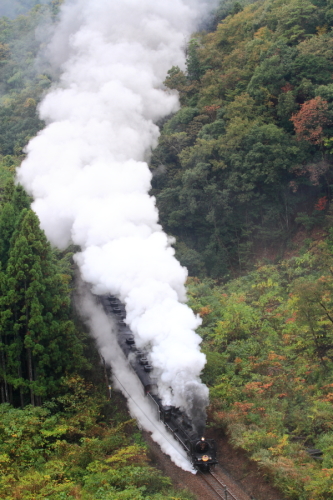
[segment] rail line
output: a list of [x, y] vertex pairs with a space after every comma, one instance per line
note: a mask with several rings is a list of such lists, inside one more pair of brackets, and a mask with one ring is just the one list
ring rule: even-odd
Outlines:
[[211, 471], [208, 473], [199, 472], [203, 479], [210, 487], [220, 499], [225, 500], [239, 500], [239, 498], [231, 492], [227, 485], [222, 482], [216, 475], [216, 474]]

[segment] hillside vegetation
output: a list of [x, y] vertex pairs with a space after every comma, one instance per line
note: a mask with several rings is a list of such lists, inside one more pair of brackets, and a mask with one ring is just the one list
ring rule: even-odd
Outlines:
[[178, 90], [183, 107], [164, 124], [158, 148], [153, 153], [152, 168], [155, 173], [153, 186], [163, 226], [169, 233], [177, 237], [177, 255], [192, 275], [208, 275], [214, 278], [233, 272], [244, 272], [252, 264], [259, 250], [264, 255], [274, 248], [274, 256], [281, 257], [295, 231], [302, 225], [309, 229], [319, 221], [329, 204], [331, 193], [333, 82], [333, 38], [331, 29], [333, 6], [329, 0], [260, 0], [255, 2], [222, 3], [220, 14], [224, 19], [211, 32], [195, 35], [189, 43], [186, 74], [175, 66], [170, 70], [165, 83], [169, 88]]
[[168, 73], [166, 86], [179, 92], [182, 109], [163, 123], [159, 144], [152, 156], [153, 187], [164, 228], [177, 238], [176, 248], [178, 257], [189, 270], [189, 303], [204, 322], [199, 330], [208, 361], [203, 377], [211, 393], [210, 417], [212, 426], [226, 433], [234, 446], [243, 449], [260, 467], [267, 480], [279, 487], [284, 497], [296, 500], [330, 500], [333, 496], [333, 250], [332, 208], [333, 98], [333, 3], [329, 0], [261, 0], [222, 3], [213, 24], [206, 32], [194, 34], [188, 48], [186, 73], [174, 66]]
[[227, 434], [234, 446], [246, 450], [251, 458], [256, 461], [268, 479], [282, 490], [286, 498], [297, 500], [328, 500], [332, 498], [333, 486], [333, 249], [332, 241], [313, 243], [301, 255], [274, 265], [260, 265], [251, 273], [220, 286], [210, 280], [189, 279], [190, 306], [204, 319], [199, 332], [203, 338], [203, 347], [208, 359], [203, 378], [210, 388], [211, 401], [210, 412], [211, 425]]
[[[153, 190], [166, 232], [177, 237], [176, 250], [181, 262], [189, 268], [189, 304], [204, 320], [199, 330], [208, 362], [202, 377], [210, 389], [209, 426], [227, 435], [234, 446], [243, 449], [262, 470], [263, 477], [280, 488], [282, 496], [294, 500], [332, 500], [333, 492], [333, 214], [331, 205], [333, 138], [333, 2], [329, 0], [280, 0], [238, 1], [223, 1], [205, 32], [194, 34], [188, 47], [186, 72], [171, 67], [165, 82], [168, 89], [179, 91], [181, 106], [179, 112], [163, 121], [159, 145], [152, 154]], [[24, 145], [44, 125], [36, 116], [37, 104], [53, 80], [48, 68], [38, 55], [45, 42], [42, 26], [52, 24], [61, 0], [34, 7], [28, 14], [11, 19], [0, 17], [0, 380], [1, 412], [0, 435], [0, 498], [7, 500], [69, 499], [96, 500], [179, 500], [192, 498], [185, 492], [171, 492], [169, 480], [152, 468], [140, 434], [123, 410], [120, 397], [106, 398], [104, 373], [97, 353], [72, 308], [73, 279], [72, 250], [60, 253], [50, 247], [22, 188], [12, 183], [14, 171], [24, 156]]]

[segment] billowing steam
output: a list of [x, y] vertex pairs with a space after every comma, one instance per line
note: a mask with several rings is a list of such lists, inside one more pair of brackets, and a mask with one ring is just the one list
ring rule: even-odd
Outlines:
[[105, 315], [102, 307], [98, 307], [84, 285], [79, 282], [77, 298], [79, 306], [84, 313], [83, 316], [90, 328], [91, 333], [96, 339], [98, 347], [102, 356], [112, 364], [112, 371], [114, 378], [113, 386], [122, 391], [127, 398], [129, 408], [131, 413], [140, 423], [144, 429], [151, 432], [153, 438], [161, 447], [163, 451], [169, 455], [176, 464], [184, 469], [193, 473], [195, 472], [187, 457], [185, 452], [178, 442], [174, 440], [166, 430], [163, 424], [156, 419], [152, 413], [152, 407], [144, 395], [142, 387], [138, 379], [126, 360], [124, 355], [117, 342], [116, 327], [113, 323], [111, 318]]
[[168, 69], [174, 65], [184, 66], [184, 44], [205, 6], [194, 0], [72, 0], [63, 5], [60, 22], [49, 49], [49, 57], [59, 72], [60, 80], [43, 100], [39, 111], [48, 126], [27, 145], [27, 158], [18, 170], [17, 179], [35, 199], [33, 206], [50, 241], [62, 249], [72, 242], [80, 246], [82, 251], [75, 256], [84, 281], [92, 285], [93, 294], [116, 294], [126, 306], [127, 321], [135, 335], [137, 346], [148, 348], [164, 402], [185, 408], [200, 426], [204, 417], [201, 411], [207, 404], [208, 390], [200, 381], [200, 373], [205, 363], [205, 357], [199, 350], [200, 339], [195, 330], [201, 322], [184, 303], [186, 296], [184, 285], [187, 274], [175, 258], [170, 240], [160, 227], [154, 198], [149, 196], [151, 174], [145, 161], [156, 144], [159, 132], [154, 122], [178, 109], [178, 100], [175, 94], [165, 91], [162, 84]]

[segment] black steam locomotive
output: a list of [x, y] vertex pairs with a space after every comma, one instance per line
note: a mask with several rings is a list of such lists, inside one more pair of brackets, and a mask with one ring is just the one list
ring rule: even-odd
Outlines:
[[158, 418], [184, 449], [189, 457], [194, 467], [202, 471], [209, 471], [211, 467], [217, 463], [215, 440], [207, 439], [198, 435], [193, 426], [191, 421], [186, 414], [176, 407], [163, 405], [162, 401], [158, 394], [158, 390], [156, 382], [151, 373], [153, 369], [148, 360], [148, 353], [137, 348], [133, 334], [125, 322], [126, 315], [124, 305], [115, 297], [109, 295], [100, 297], [101, 302], [106, 313], [115, 317], [118, 324], [118, 342], [121, 348], [142, 384], [145, 393], [151, 402], [157, 413]]

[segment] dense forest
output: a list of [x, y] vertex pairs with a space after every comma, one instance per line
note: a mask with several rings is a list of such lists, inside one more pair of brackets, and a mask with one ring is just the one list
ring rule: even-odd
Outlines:
[[182, 104], [181, 110], [164, 124], [160, 144], [153, 154], [152, 165], [156, 170], [153, 192], [156, 196], [162, 224], [169, 233], [177, 237], [177, 251], [181, 262], [189, 268], [190, 274], [198, 276], [208, 274], [212, 279], [247, 270], [258, 253], [264, 257], [272, 252], [278, 259], [292, 243], [292, 237], [300, 227], [310, 229], [320, 221], [328, 207], [331, 194], [332, 109], [333, 87], [332, 37], [330, 28], [333, 14], [331, 2], [316, 0], [312, 3], [306, 0], [269, 0], [235, 3], [222, 7], [216, 20], [223, 19], [208, 32], [196, 34], [189, 43], [186, 74], [177, 67], [170, 69], [166, 82], [167, 87], [178, 90]]
[[[235, 448], [245, 450], [249, 458], [257, 464], [266, 480], [279, 488], [284, 498], [295, 500], [330, 500], [333, 495], [333, 211], [332, 207], [333, 121], [333, 2], [329, 0], [225, 0], [188, 44], [186, 72], [177, 67], [171, 68], [165, 80], [166, 91], [179, 91], [181, 110], [161, 122], [161, 137], [150, 161], [153, 178], [152, 194], [156, 197], [163, 228], [176, 239], [176, 255], [189, 270], [188, 290], [189, 304], [203, 320], [199, 330], [208, 362], [202, 377], [210, 389], [209, 426], [215, 432], [225, 434]], [[105, 393], [104, 370], [84, 326], [78, 319], [72, 306], [74, 271], [71, 248], [61, 253], [50, 247], [22, 187], [13, 185], [13, 173], [24, 157], [24, 146], [43, 126], [36, 114], [37, 105], [52, 81], [52, 74], [40, 55], [45, 41], [43, 26], [50, 26], [55, 18], [60, 0], [37, 6], [26, 12], [35, 2], [17, 2], [18, 10], [0, 18], [0, 361], [1, 416], [0, 499], [87, 499], [124, 500], [192, 498], [185, 492], [170, 492], [170, 481], [149, 465], [147, 448], [133, 422], [129, 418], [118, 395], [110, 405]]]

